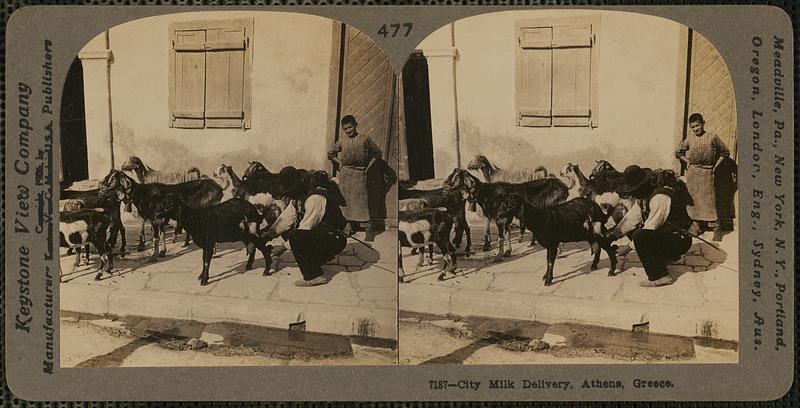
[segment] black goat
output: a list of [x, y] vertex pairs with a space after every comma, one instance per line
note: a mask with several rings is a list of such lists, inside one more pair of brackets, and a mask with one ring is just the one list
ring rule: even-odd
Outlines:
[[459, 191], [450, 189], [441, 188], [430, 190], [419, 190], [403, 188], [401, 187], [398, 192], [398, 196], [399, 200], [408, 200], [413, 199], [418, 200], [423, 203], [425, 207], [432, 208], [442, 207], [446, 208], [453, 218], [455, 234], [452, 242], [455, 248], [460, 248], [462, 241], [462, 237], [466, 236], [465, 254], [468, 256], [472, 253], [471, 244], [471, 231], [466, 219], [466, 201]]
[[616, 255], [616, 246], [611, 244], [610, 240], [606, 238], [605, 224], [608, 218], [598, 204], [587, 198], [581, 197], [550, 207], [544, 208], [530, 204], [518, 194], [514, 193], [508, 195], [504, 202], [498, 210], [498, 214], [519, 214], [521, 209], [526, 224], [532, 231], [537, 241], [547, 249], [547, 269], [543, 278], [545, 287], [552, 284], [554, 264], [557, 256], [559, 244], [563, 242], [578, 242], [587, 241], [591, 245], [594, 258], [591, 266], [592, 270], [596, 269], [599, 259], [601, 247], [608, 254], [611, 264], [608, 275], [614, 276], [617, 262]]
[[107, 241], [107, 232], [110, 222], [110, 216], [103, 208], [98, 209], [82, 209], [74, 211], [59, 213], [60, 246], [66, 248], [75, 248], [77, 252], [75, 266], [80, 266], [80, 246], [87, 246], [86, 255], [87, 265], [89, 261], [88, 243], [94, 244], [100, 256], [100, 270], [94, 279], [99, 281], [104, 271], [110, 273], [113, 267], [113, 255], [112, 250]]
[[[511, 245], [509, 228], [514, 218], [520, 220], [520, 229], [523, 233], [526, 228], [525, 220], [521, 213], [507, 212], [501, 215], [497, 212], [501, 204], [505, 202], [509, 194], [515, 193], [522, 197], [528, 202], [540, 208], [548, 207], [565, 201], [569, 193], [568, 188], [563, 182], [556, 178], [545, 178], [522, 183], [483, 183], [467, 171], [462, 169], [455, 169], [447, 179], [447, 183], [451, 189], [459, 191], [466, 200], [479, 204], [487, 218], [495, 222], [498, 228], [499, 236], [499, 251], [494, 261], [499, 262], [503, 256], [511, 256]], [[489, 245], [488, 238], [485, 233], [484, 251], [488, 249]], [[507, 234], [509, 249], [504, 252], [504, 242]]]
[[[313, 185], [325, 188], [328, 193], [328, 198], [335, 201], [341, 206], [346, 206], [346, 201], [338, 185], [328, 176], [327, 172], [320, 170], [295, 169], [291, 166], [286, 166], [278, 173], [271, 173], [258, 162], [252, 162], [233, 194], [235, 198], [241, 198], [255, 205], [260, 213], [273, 204], [275, 200], [297, 186], [309, 186]], [[291, 176], [292, 180], [287, 175]]]
[[[191, 167], [185, 170], [171, 170], [167, 171], [154, 169], [145, 164], [138, 156], [130, 156], [126, 162], [122, 164], [121, 170], [134, 172], [140, 183], [147, 184], [152, 183], [173, 184], [177, 184], [188, 181], [203, 178], [200, 170], [196, 167]], [[139, 234], [138, 250], [143, 252], [145, 237], [145, 221], [143, 219]], [[176, 219], [176, 223], [175, 234], [173, 238], [173, 242], [177, 242], [178, 236], [182, 231], [180, 219]], [[184, 246], [189, 246], [189, 238], [187, 234], [184, 242]]]
[[83, 191], [79, 191], [65, 190], [60, 192], [59, 204], [61, 208], [63, 201], [65, 209], [68, 207], [75, 207], [79, 204], [84, 208], [103, 208], [110, 220], [110, 233], [108, 237], [108, 243], [112, 250], [116, 246], [117, 238], [119, 235], [121, 243], [119, 252], [120, 256], [124, 256], [126, 248], [126, 233], [124, 225], [121, 219], [120, 207], [121, 201], [115, 192], [109, 188], [109, 177], [114, 173], [112, 172], [103, 179], [101, 183], [101, 188]]
[[[187, 207], [198, 208], [214, 205], [219, 203], [223, 195], [221, 186], [212, 180], [208, 179], [193, 180], [177, 184], [168, 184], [152, 183], [146, 184], [138, 183], [130, 177], [121, 171], [114, 170], [108, 179], [110, 188], [116, 192], [121, 199], [127, 203], [131, 203], [137, 207], [140, 217], [152, 225], [154, 237], [154, 252], [149, 260], [153, 261], [159, 256], [164, 256], [166, 252], [166, 246], [164, 238], [164, 225], [171, 219], [182, 219], [182, 209], [178, 208], [173, 212], [157, 214], [158, 205], [170, 194], [179, 197], [182, 202], [187, 203]], [[159, 253], [159, 241], [163, 247]]]
[[259, 236], [262, 219], [254, 205], [242, 199], [235, 198], [209, 207], [195, 208], [189, 205], [178, 195], [168, 194], [161, 203], [156, 215], [161, 216], [180, 209], [182, 215], [185, 228], [195, 243], [203, 249], [203, 269], [198, 278], [202, 287], [208, 284], [210, 264], [216, 243], [241, 241], [245, 244], [248, 255], [246, 270], [251, 269], [254, 261], [255, 249], [259, 249], [265, 258], [264, 276], [269, 275], [269, 269], [271, 261], [271, 246], [266, 245], [266, 240]]
[[[398, 250], [398, 278], [400, 282], [404, 282], [405, 274], [402, 262], [402, 247], [423, 247], [432, 243], [436, 244], [442, 253], [444, 260], [442, 271], [438, 279], [443, 280], [447, 271], [455, 275], [456, 263], [455, 249], [450, 242], [450, 234], [453, 224], [453, 218], [445, 208], [427, 208], [422, 210], [412, 211], [399, 211], [398, 236], [400, 243]], [[422, 249], [417, 267], [421, 266], [424, 256], [424, 251]]]

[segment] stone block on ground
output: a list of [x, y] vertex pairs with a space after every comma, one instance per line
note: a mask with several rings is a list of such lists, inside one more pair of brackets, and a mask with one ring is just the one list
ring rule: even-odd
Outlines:
[[505, 293], [501, 296], [491, 292], [483, 290], [461, 290], [452, 294], [451, 301], [451, 313], [460, 316], [478, 316], [504, 318], [528, 320], [533, 320], [536, 316], [534, 312], [535, 308], [535, 299], [528, 294], [511, 292]]
[[687, 266], [696, 267], [707, 267], [711, 265], [711, 262], [704, 257], [702, 256], [687, 256], [685, 257]]
[[412, 283], [401, 283], [399, 286], [399, 310], [440, 315], [447, 315], [451, 313], [450, 306], [451, 295], [458, 290], [447, 286], [446, 287]]

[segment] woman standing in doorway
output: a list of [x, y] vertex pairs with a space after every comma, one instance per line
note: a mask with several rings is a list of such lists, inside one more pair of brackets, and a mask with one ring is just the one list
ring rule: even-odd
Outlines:
[[715, 241], [719, 241], [721, 237], [721, 230], [718, 220], [716, 205], [716, 193], [714, 179], [716, 169], [724, 159], [730, 156], [730, 151], [717, 135], [706, 132], [704, 128], [705, 123], [703, 117], [700, 113], [693, 113], [689, 118], [689, 126], [694, 135], [686, 138], [675, 153], [676, 157], [687, 166], [686, 180], [688, 188], [694, 203], [686, 209], [692, 220], [697, 221], [703, 230], [707, 230], [711, 228], [709, 224], [713, 224]]
[[369, 136], [358, 133], [357, 128], [358, 123], [353, 115], [347, 115], [342, 118], [340, 123], [345, 135], [334, 143], [329, 150], [328, 157], [339, 169], [338, 178], [341, 190], [347, 203], [343, 210], [344, 216], [348, 221], [351, 232], [357, 231], [359, 226], [366, 226], [366, 241], [372, 241], [374, 237], [374, 229], [370, 218], [368, 204], [367, 173], [372, 165], [382, 156], [382, 152]]

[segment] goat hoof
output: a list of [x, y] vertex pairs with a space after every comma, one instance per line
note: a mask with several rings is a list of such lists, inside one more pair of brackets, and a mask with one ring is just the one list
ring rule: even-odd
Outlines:
[[162, 250], [158, 252], [158, 257], [165, 257], [166, 255], [166, 250]]
[[482, 250], [485, 251], [489, 251], [491, 247], [488, 243], [482, 246]]
[[206, 280], [201, 280], [200, 285], [201, 286], [206, 286], [208, 285], [208, 281]]
[[437, 278], [438, 279], [436, 280], [443, 281], [445, 277], [445, 273], [444, 272], [440, 274]]
[[552, 285], [552, 281], [551, 280], [547, 280], [544, 282], [544, 286], [547, 287]]
[[144, 244], [139, 244], [137, 247], [137, 251], [139, 251], [140, 252], [145, 250], [145, 248]]
[[591, 264], [590, 269], [591, 270], [595, 270], [597, 269], [597, 265], [598, 264], [595, 263]]
[[511, 255], [511, 250], [508, 250], [503, 253], [504, 258], [505, 257], [510, 257]]
[[152, 256], [147, 259], [147, 262], [156, 262], [158, 261], [158, 257], [155, 255]]
[[94, 278], [94, 280], [98, 281], [101, 280], [102, 276], [102, 272], [99, 272]]
[[253, 265], [252, 263], [247, 263], [245, 267], [245, 270], [249, 270], [252, 269]]
[[616, 276], [615, 270], [613, 269], [609, 271], [608, 274], [609, 277], [612, 277]]
[[270, 270], [264, 270], [262, 274], [262, 276], [266, 277], [271, 276], [273, 272]]

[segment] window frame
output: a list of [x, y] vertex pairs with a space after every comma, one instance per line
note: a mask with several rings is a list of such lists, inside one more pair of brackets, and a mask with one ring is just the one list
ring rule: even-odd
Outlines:
[[[601, 39], [600, 22], [600, 15], [592, 15], [590, 16], [558, 17], [550, 18], [534, 18], [518, 20], [515, 24], [514, 34], [515, 60], [515, 108], [514, 123], [515, 127], [528, 128], [542, 128], [573, 127], [594, 129], [600, 125], [599, 119], [600, 115], [598, 92], [598, 67]], [[550, 113], [550, 126], [521, 125], [520, 115], [522, 109], [520, 101], [524, 91], [521, 86], [522, 74], [522, 55], [523, 49], [520, 43], [523, 29], [542, 28], [553, 28], [561, 26], [578, 26], [580, 25], [590, 25], [592, 37], [590, 50], [589, 97], [589, 125], [558, 125], [554, 123], [552, 113], [554, 72], [552, 70], [553, 65], [551, 56], [551, 76], [550, 80], [551, 90]]]
[[[168, 50], [169, 54], [168, 79], [168, 124], [170, 128], [179, 129], [192, 129], [189, 127], [175, 126], [173, 116], [176, 111], [176, 77], [175, 70], [177, 54], [174, 45], [177, 39], [177, 33], [181, 31], [224, 29], [243, 29], [245, 45], [243, 65], [242, 94], [242, 126], [208, 126], [208, 119], [206, 110], [207, 102], [205, 93], [208, 85], [208, 76], [204, 76], [204, 97], [203, 126], [193, 129], [237, 129], [246, 130], [251, 128], [252, 119], [251, 110], [252, 95], [251, 82], [254, 24], [254, 18], [240, 18], [239, 19], [197, 20], [177, 22], [169, 24], [169, 35]], [[208, 70], [208, 62], [206, 58], [204, 70]], [[204, 51], [207, 55], [209, 50]]]

